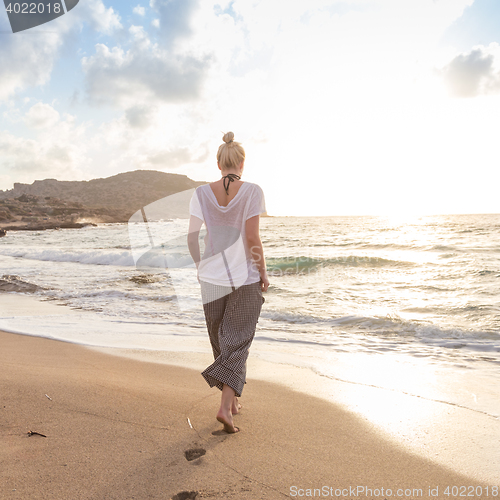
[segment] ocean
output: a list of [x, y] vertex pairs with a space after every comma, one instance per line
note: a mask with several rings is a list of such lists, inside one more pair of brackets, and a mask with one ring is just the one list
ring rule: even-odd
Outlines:
[[[350, 383], [377, 387], [465, 408], [498, 420], [500, 412], [500, 215], [450, 215], [407, 218], [366, 217], [262, 217], [261, 232], [271, 282], [250, 355], [270, 362], [309, 369], [322, 376]], [[0, 242], [0, 329], [94, 346], [178, 352], [210, 352], [195, 269], [191, 266], [185, 240], [187, 219], [150, 221], [148, 236], [140, 222], [102, 225], [77, 229], [9, 232]], [[29, 295], [40, 301], [60, 306], [57, 314], [19, 315], [2, 306], [2, 299], [18, 294]]]

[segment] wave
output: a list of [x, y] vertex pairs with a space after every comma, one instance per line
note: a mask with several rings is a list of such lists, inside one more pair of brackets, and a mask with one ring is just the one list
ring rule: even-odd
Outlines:
[[267, 267], [269, 273], [274, 275], [283, 274], [300, 274], [304, 272], [318, 270], [325, 267], [343, 266], [354, 267], [387, 267], [391, 266], [398, 267], [411, 267], [417, 265], [412, 262], [387, 259], [378, 256], [360, 255], [348, 255], [330, 258], [317, 258], [302, 256], [278, 257], [266, 259]]
[[311, 315], [296, 313], [273, 311], [264, 311], [260, 314], [264, 317], [273, 321], [282, 321], [287, 323], [296, 324], [301, 324], [320, 323], [326, 320], [323, 318], [315, 317]]
[[129, 303], [144, 302], [170, 302], [176, 299], [176, 295], [168, 295], [164, 294], [158, 295], [142, 295], [131, 292], [109, 289], [108, 290], [88, 291], [77, 293], [64, 293], [55, 298], [58, 300], [82, 300], [95, 298], [100, 299], [96, 303], [100, 303], [104, 300], [116, 299], [117, 300], [128, 299]]
[[[0, 249], [0, 254], [13, 257], [34, 260], [60, 262], [70, 262], [95, 265], [109, 265], [129, 267], [135, 266], [155, 268], [182, 268], [192, 264], [192, 259], [188, 254], [183, 252], [165, 253], [163, 248], [159, 247], [142, 254], [136, 263], [133, 254], [130, 250], [117, 248], [111, 249], [93, 249], [75, 250], [60, 248], [4, 248]], [[267, 271], [274, 275], [279, 274], [300, 274], [301, 272], [317, 270], [324, 267], [339, 266], [368, 267], [380, 267], [391, 266], [406, 267], [415, 266], [414, 262], [401, 261], [382, 258], [377, 256], [361, 255], [347, 255], [330, 258], [318, 258], [302, 256], [267, 258]]]
[[33, 260], [60, 262], [70, 262], [86, 264], [103, 265], [130, 266], [135, 266], [131, 252], [126, 250], [90, 249], [86, 250], [74, 251], [66, 249], [28, 248], [18, 248], [14, 249], [8, 248], [1, 248], [0, 254], [8, 256]]
[[489, 270], [485, 269], [483, 270], [477, 270], [472, 273], [473, 275], [482, 276], [487, 276], [500, 277], [500, 273], [498, 271], [494, 270]]
[[441, 251], [452, 252], [461, 251], [461, 249], [457, 247], [453, 246], [445, 245], [435, 245], [431, 247], [430, 246], [429, 250], [434, 251]]
[[406, 336], [415, 337], [421, 340], [426, 339], [455, 339], [459, 340], [474, 339], [479, 339], [500, 340], [500, 332], [493, 330], [489, 331], [479, 330], [468, 330], [457, 327], [446, 327], [437, 325], [427, 322], [404, 319], [395, 314], [382, 317], [358, 316], [351, 316], [333, 320], [334, 323], [353, 326], [360, 326], [364, 329], [381, 334], [395, 334], [399, 336]]
[[324, 318], [281, 311], [267, 312], [263, 311], [262, 316], [272, 321], [281, 321], [291, 324], [309, 324], [313, 323], [319, 326], [333, 329], [333, 334], [340, 330], [347, 330], [353, 333], [358, 333], [364, 336], [375, 334], [379, 336], [392, 336], [413, 338], [425, 342], [443, 341], [443, 347], [451, 347], [455, 341], [466, 342], [467, 346], [477, 341], [494, 341], [497, 351], [500, 338], [500, 330], [466, 330], [462, 328], [442, 327], [431, 323], [408, 320], [403, 319], [396, 314], [384, 316], [365, 316], [351, 315], [334, 318]]
[[69, 262], [92, 265], [105, 265], [129, 267], [137, 266], [147, 268], [165, 269], [166, 267], [173, 268], [180, 268], [188, 266], [193, 263], [190, 256], [181, 252], [175, 253], [165, 254], [162, 248], [155, 248], [141, 255], [139, 259], [135, 262], [133, 254], [130, 250], [122, 249], [86, 249], [82, 250], [35, 248], [1, 248], [0, 254], [13, 257], [33, 260], [59, 262]]

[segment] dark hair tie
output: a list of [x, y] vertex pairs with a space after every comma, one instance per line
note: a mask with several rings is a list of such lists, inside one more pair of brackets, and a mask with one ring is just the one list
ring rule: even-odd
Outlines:
[[[226, 194], [228, 194], [228, 190], [230, 183], [231, 182], [232, 182], [236, 179], [240, 180], [241, 177], [235, 174], [230, 173], [225, 176], [223, 176], [223, 185], [226, 192]], [[227, 186], [226, 183], [226, 179], [227, 181]]]

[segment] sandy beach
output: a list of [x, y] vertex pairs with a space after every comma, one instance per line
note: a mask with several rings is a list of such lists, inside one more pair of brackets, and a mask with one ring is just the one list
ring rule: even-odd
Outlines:
[[242, 432], [235, 435], [225, 434], [214, 417], [218, 406], [219, 392], [208, 388], [197, 371], [176, 366], [145, 362], [110, 355], [69, 343], [0, 332], [1, 434], [2, 445], [0, 455], [1, 498], [143, 499], [148, 498], [276, 499], [289, 497], [356, 498], [451, 498], [452, 486], [474, 488], [474, 498], [493, 498], [491, 486], [412, 454], [388, 440], [371, 425], [339, 406], [275, 384], [249, 379], [242, 400], [244, 408], [235, 419]]

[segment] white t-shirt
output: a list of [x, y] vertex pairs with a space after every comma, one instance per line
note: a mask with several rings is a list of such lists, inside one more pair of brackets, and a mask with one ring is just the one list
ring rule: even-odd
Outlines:
[[200, 219], [205, 223], [207, 230], [207, 235], [205, 239], [205, 250], [198, 269], [200, 280], [218, 285], [238, 287], [260, 281], [259, 271], [251, 258], [246, 239], [246, 220], [266, 211], [263, 191], [257, 184], [243, 182], [237, 194], [226, 207], [220, 206], [209, 184], [199, 186], [193, 194], [190, 204], [190, 214]]

